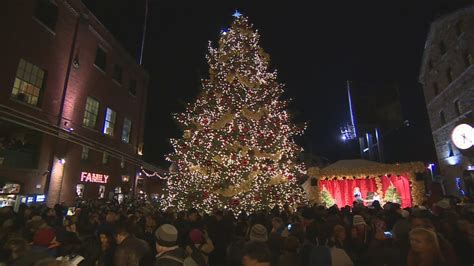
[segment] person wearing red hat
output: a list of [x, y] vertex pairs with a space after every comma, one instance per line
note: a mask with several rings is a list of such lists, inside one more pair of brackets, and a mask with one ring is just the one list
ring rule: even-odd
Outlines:
[[208, 265], [209, 261], [209, 254], [214, 250], [214, 246], [212, 241], [207, 235], [207, 231], [202, 231], [199, 229], [192, 229], [188, 235], [190, 242], [188, 246], [187, 244], [186, 250], [188, 257], [184, 260], [184, 265], [193, 265], [192, 260], [195, 264], [202, 265], [200, 264]]

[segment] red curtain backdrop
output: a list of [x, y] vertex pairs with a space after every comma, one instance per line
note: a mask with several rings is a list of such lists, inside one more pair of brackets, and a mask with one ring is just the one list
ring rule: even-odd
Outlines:
[[401, 202], [402, 208], [411, 207], [412, 205], [411, 195], [409, 181], [407, 176], [405, 175], [396, 176], [394, 175], [389, 176], [391, 177], [385, 176], [384, 175], [381, 179], [382, 183], [382, 191], [384, 192], [384, 196], [385, 196], [385, 192], [388, 188], [390, 186], [390, 182], [394, 185], [396, 189], [400, 196], [402, 203]]
[[367, 192], [376, 192], [377, 188], [376, 183], [374, 178], [368, 178], [370, 179], [365, 179], [327, 180], [320, 180], [320, 189], [326, 188], [333, 198], [338, 207], [343, 207], [347, 205], [352, 206], [354, 199], [354, 188], [359, 187], [363, 199], [365, 199], [367, 195]]
[[[326, 188], [333, 198], [338, 207], [343, 207], [347, 205], [352, 206], [354, 199], [354, 188], [359, 187], [363, 199], [367, 198], [367, 192], [377, 192], [377, 188], [375, 178], [371, 178], [365, 179], [327, 180], [319, 180], [320, 190]], [[397, 191], [400, 195], [402, 202], [402, 208], [408, 207], [412, 206], [411, 195], [408, 177], [403, 175], [398, 177], [394, 176], [389, 177], [385, 176], [381, 177], [383, 195], [379, 195], [382, 200], [384, 198], [385, 192], [390, 185], [390, 181], [396, 187]]]

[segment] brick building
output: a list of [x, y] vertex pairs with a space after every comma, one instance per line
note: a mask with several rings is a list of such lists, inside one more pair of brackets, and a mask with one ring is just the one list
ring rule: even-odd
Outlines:
[[[470, 6], [442, 17], [432, 23], [426, 42], [419, 79], [423, 87], [428, 112], [435, 144], [442, 180], [448, 194], [459, 195], [471, 187], [473, 179], [472, 167], [474, 163], [473, 146], [460, 148], [452, 138], [453, 129], [460, 124], [467, 124], [473, 127], [474, 92], [474, 6]], [[464, 133], [462, 137], [472, 138], [472, 129], [470, 133]]]
[[142, 151], [145, 108], [149, 75], [135, 61], [80, 0], [7, 0], [2, 3], [2, 9], [7, 11], [0, 18], [0, 33], [2, 37], [0, 44], [0, 163], [0, 178], [2, 187], [3, 203], [14, 200], [15, 194], [28, 195], [28, 201], [45, 199], [49, 205], [61, 202], [72, 203], [77, 196], [89, 199], [105, 198], [135, 194], [142, 162], [140, 156]]

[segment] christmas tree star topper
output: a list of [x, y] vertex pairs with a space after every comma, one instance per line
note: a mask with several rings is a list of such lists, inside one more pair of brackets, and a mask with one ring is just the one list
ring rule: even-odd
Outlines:
[[243, 15], [237, 10], [236, 9], [233, 15], [233, 17], [238, 18], [239, 18]]

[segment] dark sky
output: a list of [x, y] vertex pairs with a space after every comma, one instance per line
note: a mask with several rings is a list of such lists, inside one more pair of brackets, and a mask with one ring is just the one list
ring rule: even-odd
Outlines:
[[[271, 57], [272, 67], [278, 69], [279, 81], [286, 84], [286, 96], [294, 99], [290, 107], [297, 121], [308, 121], [310, 125], [303, 139], [298, 141], [310, 152], [334, 160], [353, 157], [354, 151], [340, 141], [339, 126], [348, 119], [345, 80], [350, 79], [367, 87], [383, 89], [387, 84], [398, 84], [401, 96], [403, 118], [411, 122], [411, 126], [400, 133], [398, 154], [408, 154], [399, 160], [415, 160], [432, 161], [436, 159], [421, 85], [417, 82], [423, 49], [430, 23], [436, 17], [473, 1], [456, 0], [436, 1], [421, 0], [413, 1], [310, 1], [314, 4], [304, 3], [309, 1], [284, 1], [288, 4], [276, 4], [272, 1], [229, 1], [226, 5], [199, 4], [183, 6], [166, 4], [157, 0], [150, 0], [147, 36], [144, 55], [144, 64], [151, 77], [148, 98], [145, 139], [145, 160], [165, 167], [164, 154], [170, 151], [169, 138], [182, 136], [170, 114], [184, 110], [184, 103], [192, 101], [199, 90], [200, 78], [207, 78], [208, 67], [205, 60], [209, 40], [216, 44], [221, 29], [230, 26], [235, 8], [245, 15], [261, 34], [261, 45]], [[133, 55], [137, 56], [143, 20], [144, 0], [84, 0], [88, 6]]]

